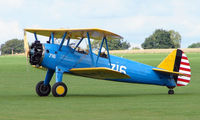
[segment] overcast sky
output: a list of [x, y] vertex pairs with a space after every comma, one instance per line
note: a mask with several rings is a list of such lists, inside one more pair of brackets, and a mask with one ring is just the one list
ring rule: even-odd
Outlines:
[[0, 44], [1, 44], [10, 39], [16, 38], [23, 39], [23, 29], [26, 28], [99, 28], [108, 30], [118, 34], [124, 37], [124, 39], [133, 44], [140, 44], [144, 42], [145, 38], [152, 34], [156, 29], [163, 29], [168, 30], [172, 29], [180, 33], [182, 37], [182, 48], [185, 48], [189, 45], [195, 42], [200, 42], [200, 0], [0, 0]]

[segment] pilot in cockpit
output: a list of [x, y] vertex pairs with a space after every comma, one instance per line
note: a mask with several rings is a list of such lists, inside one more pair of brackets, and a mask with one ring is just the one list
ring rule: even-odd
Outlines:
[[102, 47], [100, 56], [106, 58], [107, 58], [106, 49], [103, 47]]

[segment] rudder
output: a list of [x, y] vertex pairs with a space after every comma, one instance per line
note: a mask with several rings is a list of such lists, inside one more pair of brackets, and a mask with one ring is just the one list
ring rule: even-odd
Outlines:
[[191, 70], [189, 61], [186, 55], [182, 50], [178, 49], [177, 49], [173, 51], [158, 65], [158, 68], [160, 68], [173, 72], [178, 72], [186, 75], [187, 76], [178, 75], [174, 75], [174, 79], [178, 87], [179, 86], [185, 86], [190, 82], [191, 76]]
[[181, 58], [176, 58], [178, 59], [176, 60], [181, 62], [177, 63], [176, 68], [178, 65], [178, 69], [174, 69], [177, 70], [178, 70], [178, 72], [182, 73], [188, 76], [180, 76], [180, 75], [175, 77], [175, 79], [178, 87], [179, 86], [186, 86], [188, 83], [189, 85], [189, 83], [191, 79], [191, 70], [189, 61], [185, 53], [179, 49], [178, 48], [177, 53], [179, 52], [182, 53], [181, 56]]

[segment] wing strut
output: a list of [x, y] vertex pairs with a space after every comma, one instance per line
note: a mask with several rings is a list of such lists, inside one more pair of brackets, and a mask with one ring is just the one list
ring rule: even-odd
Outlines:
[[82, 41], [84, 38], [82, 37], [79, 41], [78, 43], [73, 50], [72, 54], [73, 52], [74, 54], [74, 52], [79, 45]]
[[62, 47], [67, 34], [67, 32], [65, 32], [63, 36], [62, 40], [59, 47], [59, 51], [60, 51]]
[[90, 54], [92, 62], [92, 66], [94, 66], [94, 60], [92, 50], [90, 39], [89, 32], [87, 32], [87, 35], [89, 47], [90, 51], [89, 49], [90, 53]]
[[70, 41], [70, 37], [68, 37], [67, 40], [67, 46], [69, 46]]
[[100, 56], [102, 47], [103, 47], [103, 42], [104, 44], [105, 37], [103, 37], [99, 50], [96, 62], [96, 66], [97, 66], [98, 60]]
[[111, 63], [109, 51], [107, 41], [106, 37], [104, 37], [106, 45], [107, 52], [110, 65], [110, 69], [111, 67]]
[[54, 33], [52, 31], [51, 34], [52, 44], [54, 44]]
[[111, 63], [109, 51], [106, 37], [103, 37], [99, 50], [98, 55], [96, 61], [96, 67], [101, 53], [101, 51], [105, 40], [106, 46], [106, 48], [108, 56], [110, 68], [111, 68]]
[[38, 41], [37, 35], [35, 31], [34, 33], [35, 41]]

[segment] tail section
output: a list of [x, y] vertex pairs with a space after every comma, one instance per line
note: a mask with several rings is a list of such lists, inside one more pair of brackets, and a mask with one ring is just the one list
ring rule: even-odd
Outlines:
[[191, 77], [191, 70], [189, 61], [185, 53], [183, 52], [182, 51], [182, 55], [179, 69], [178, 70], [180, 71], [177, 71], [184, 74], [188, 76], [178, 76], [177, 81], [177, 86], [187, 86], [185, 85], [189, 84]]
[[158, 65], [158, 68], [161, 68], [167, 70], [171, 72], [178, 72], [184, 74], [184, 76], [182, 75], [174, 75], [174, 79], [176, 82], [177, 86], [187, 86], [185, 85], [189, 84], [191, 77], [191, 70], [189, 61], [186, 55], [182, 50], [178, 49], [173, 51]]

